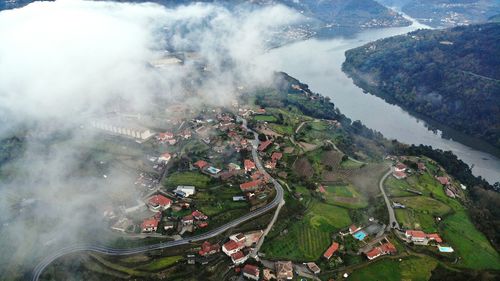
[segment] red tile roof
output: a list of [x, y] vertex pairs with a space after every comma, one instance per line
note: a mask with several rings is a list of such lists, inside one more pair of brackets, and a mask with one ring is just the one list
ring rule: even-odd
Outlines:
[[186, 216], [185, 216], [181, 219], [184, 221], [192, 221], [193, 219], [193, 215], [188, 215]]
[[236, 261], [245, 257], [244, 253], [241, 251], [237, 251], [237, 252], [231, 255], [231, 258], [235, 261]]
[[248, 159], [245, 159], [244, 162], [244, 169], [247, 171], [254, 169], [256, 168], [254, 167], [256, 167], [254, 162]]
[[208, 218], [206, 215], [201, 212], [197, 210], [196, 210], [192, 212], [192, 216], [196, 219], [199, 219], [204, 220]]
[[438, 243], [442, 243], [442, 240], [440, 236], [438, 235], [440, 234], [434, 233], [433, 234], [429, 234], [427, 235], [428, 239], [434, 240]]
[[382, 244], [380, 247], [382, 252], [387, 253], [393, 253], [397, 252], [397, 250], [395, 246], [390, 242], [389, 242]]
[[377, 256], [381, 255], [381, 252], [379, 248], [377, 247], [374, 248], [368, 252], [367, 251], [366, 256], [370, 259], [376, 258]]
[[238, 243], [232, 240], [229, 241], [222, 246], [228, 251], [230, 251], [240, 248], [241, 245]]
[[258, 150], [262, 152], [263, 151], [267, 149], [268, 147], [272, 142], [273, 141], [267, 140], [265, 141], [260, 143], [259, 148], [258, 146]]
[[396, 168], [401, 169], [405, 169], [408, 167], [406, 165], [400, 162], [399, 161], [396, 165]]
[[283, 154], [280, 152], [274, 152], [271, 157], [272, 161], [276, 162], [277, 161], [281, 159]]
[[261, 181], [259, 180], [253, 180], [255, 181], [248, 182], [241, 184], [240, 185], [240, 189], [244, 192], [248, 190], [252, 190], [258, 187], [261, 183]]
[[201, 169], [202, 169], [207, 166], [208, 166], [208, 163], [206, 161], [202, 160], [198, 160], [198, 161], [194, 163], [194, 165]]
[[359, 228], [355, 225], [354, 224], [350, 226], [349, 229], [350, 232], [356, 232]]
[[323, 185], [319, 185], [318, 190], [319, 188], [319, 192], [323, 193], [327, 192], [326, 191]]
[[449, 179], [446, 177], [437, 177], [437, 180], [443, 185], [447, 185], [449, 183]]
[[220, 251], [220, 245], [218, 244], [213, 244], [213, 246], [210, 242], [206, 241], [202, 244], [200, 251], [199, 250], [199, 255], [203, 256], [207, 254], [218, 252]]
[[336, 242], [333, 242], [330, 247], [326, 250], [323, 256], [327, 259], [330, 259], [333, 254], [338, 250], [339, 246], [340, 245]]
[[146, 219], [142, 222], [141, 227], [142, 229], [147, 228], [156, 228], [158, 226], [159, 220], [155, 218], [150, 218]]
[[406, 173], [401, 171], [394, 171], [393, 173], [395, 177], [399, 178], [403, 178], [407, 177]]
[[425, 164], [421, 162], [419, 162], [418, 164], [417, 162], [418, 169], [421, 170], [425, 170], [426, 168]]
[[259, 277], [259, 275], [260, 271], [258, 267], [253, 265], [247, 264], [243, 267], [242, 271], [247, 274], [257, 277]]
[[160, 194], [158, 194], [149, 198], [148, 202], [152, 205], [157, 206], [157, 205], [164, 206], [170, 205], [172, 202], [172, 200]]
[[406, 233], [406, 235], [411, 236], [417, 238], [425, 238], [426, 236], [426, 235], [423, 231], [413, 230], [407, 230]]

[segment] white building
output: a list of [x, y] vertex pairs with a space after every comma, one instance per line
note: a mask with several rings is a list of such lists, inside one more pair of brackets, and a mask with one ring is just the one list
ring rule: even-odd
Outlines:
[[149, 129], [138, 126], [133, 126], [133, 125], [115, 121], [113, 120], [98, 120], [96, 121], [92, 121], [91, 124], [92, 127], [105, 131], [108, 133], [135, 138], [141, 140], [146, 140], [155, 135]]
[[195, 187], [193, 186], [178, 186], [174, 191], [174, 193], [179, 194], [184, 196], [182, 197], [188, 197], [195, 194]]

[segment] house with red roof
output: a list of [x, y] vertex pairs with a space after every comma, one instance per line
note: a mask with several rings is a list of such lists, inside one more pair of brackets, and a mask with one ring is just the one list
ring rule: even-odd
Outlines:
[[220, 245], [216, 243], [217, 244], [211, 244], [210, 242], [206, 241], [201, 245], [201, 248], [198, 253], [199, 253], [200, 256], [205, 256], [210, 255], [215, 253], [220, 252]]
[[265, 168], [271, 169], [275, 169], [276, 168], [276, 164], [278, 164], [274, 161], [267, 161], [265, 165]]
[[259, 280], [260, 276], [260, 270], [257, 266], [248, 264], [246, 264], [243, 268], [242, 270], [243, 276], [249, 279], [255, 280]]
[[407, 168], [408, 167], [404, 164], [400, 162], [398, 162], [395, 166], [395, 171], [402, 172], [404, 172]]
[[426, 238], [426, 234], [422, 231], [416, 230], [407, 230], [405, 233], [405, 237], [413, 242], [424, 242]]
[[330, 247], [326, 250], [323, 256], [325, 259], [329, 260], [332, 256], [338, 249], [339, 247], [339, 243], [335, 242], [333, 242]]
[[425, 163], [421, 162], [418, 162], [417, 165], [419, 171], [424, 171], [426, 170], [426, 166]]
[[261, 142], [258, 147], [258, 151], [260, 152], [264, 152], [269, 146], [270, 144], [271, 146], [272, 142], [271, 140], [267, 140], [262, 142]]
[[438, 243], [442, 243], [442, 240], [440, 236], [438, 235], [440, 234], [434, 233], [430, 234], [427, 234], [427, 238], [430, 240], [433, 240], [437, 242]]
[[271, 156], [271, 160], [274, 162], [276, 162], [282, 159], [283, 154], [280, 152], [274, 152]]
[[202, 160], [199, 160], [195, 162], [194, 165], [195, 166], [199, 168], [201, 170], [203, 170], [205, 168], [209, 166], [209, 165], [206, 161]]
[[247, 254], [246, 256], [242, 251], [238, 251], [231, 255], [232, 262], [236, 265], [244, 263], [248, 258]]
[[149, 206], [150, 210], [156, 212], [165, 210], [171, 207], [172, 201], [172, 200], [166, 197], [161, 194], [156, 194], [148, 199], [148, 201], [147, 205]]
[[449, 184], [449, 178], [444, 176], [440, 177], [436, 177], [436, 178], [440, 183], [441, 184], [445, 186]]
[[405, 172], [401, 171], [394, 170], [393, 173], [393, 175], [395, 178], [400, 180], [406, 178], [407, 176], [407, 174]]
[[198, 228], [204, 228], [208, 226], [208, 223], [204, 221], [199, 222], [201, 221], [197, 222], [197, 224], [196, 224]]
[[231, 240], [227, 241], [222, 247], [223, 252], [227, 255], [230, 256], [235, 253], [244, 248], [244, 243], [239, 243], [235, 241]]
[[361, 228], [356, 226], [356, 224], [355, 226], [354, 224], [350, 226], [349, 229], [349, 234], [353, 234], [360, 230], [361, 230]]
[[422, 245], [426, 245], [431, 241], [435, 241], [438, 243], [442, 243], [442, 240], [438, 233], [426, 234], [425, 232], [417, 230], [407, 230], [405, 233], [405, 237], [412, 242], [416, 244]]
[[383, 255], [392, 254], [397, 252], [397, 250], [394, 245], [390, 242], [388, 240], [388, 242], [381, 245], [377, 247], [372, 248], [371, 250], [365, 253], [368, 259], [371, 260]]
[[158, 136], [158, 140], [160, 141], [164, 141], [169, 140], [174, 138], [174, 134], [170, 132], [166, 132], [162, 133], [159, 133]]
[[254, 162], [248, 159], [245, 159], [244, 162], [244, 166], [245, 172], [248, 172], [254, 170], [256, 167]]
[[159, 158], [158, 159], [159, 162], [168, 162], [171, 158], [171, 154], [167, 152], [162, 154], [161, 154]]
[[242, 192], [249, 192], [257, 190], [260, 186], [261, 184], [261, 180], [254, 180], [252, 181], [240, 184], [240, 188]]
[[208, 218], [208, 216], [207, 216], [200, 211], [198, 210], [196, 210], [192, 212], [192, 215], [194, 219], [199, 220], [207, 220]]
[[181, 220], [182, 224], [184, 225], [188, 225], [193, 224], [194, 220], [193, 215], [186, 215], [188, 216], [184, 216]]
[[155, 217], [151, 218], [144, 219], [144, 220], [141, 224], [142, 233], [143, 232], [154, 232], [157, 230], [159, 222], [159, 219]]

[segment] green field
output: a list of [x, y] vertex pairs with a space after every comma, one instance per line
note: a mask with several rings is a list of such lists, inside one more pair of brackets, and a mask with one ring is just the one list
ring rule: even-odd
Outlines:
[[171, 175], [168, 175], [165, 181], [165, 185], [169, 187], [175, 187], [179, 185], [187, 185], [194, 186], [197, 188], [205, 188], [209, 185], [211, 178], [198, 172], [184, 172], [182, 173], [175, 173]]
[[386, 190], [390, 196], [410, 196], [414, 195], [414, 194], [404, 190], [407, 189], [411, 189], [411, 187], [406, 180], [399, 180], [393, 177], [394, 176], [390, 176], [385, 180], [384, 185], [386, 189]]
[[283, 125], [273, 124], [269, 124], [269, 127], [274, 131], [279, 134], [284, 135], [292, 135], [294, 132], [294, 127], [289, 125]]
[[197, 208], [208, 216], [212, 216], [231, 209], [246, 208], [248, 207], [248, 203], [245, 201], [238, 201], [236, 202], [232, 200], [233, 196], [241, 195], [239, 188], [233, 187], [220, 187], [213, 191], [202, 192], [196, 193], [193, 197], [196, 201]]
[[459, 264], [465, 267], [475, 269], [493, 269], [500, 270], [500, 257], [484, 235], [476, 229], [464, 211], [458, 211], [458, 212], [446, 218], [442, 223], [443, 233], [443, 238], [445, 242], [449, 242], [462, 259], [460, 260]]
[[363, 164], [352, 160], [350, 159], [345, 160], [347, 161], [342, 161], [340, 164], [341, 167], [345, 169], [355, 169], [360, 168]]
[[421, 196], [413, 196], [409, 197], [396, 197], [391, 200], [406, 205], [407, 208], [410, 208], [416, 211], [439, 216], [443, 216], [451, 211], [451, 209], [448, 205], [436, 200], [429, 197]]
[[298, 221], [291, 221], [286, 232], [271, 239], [266, 239], [262, 249], [268, 258], [284, 258], [299, 261], [315, 260], [319, 258], [330, 244], [331, 234], [341, 228], [348, 226], [351, 222], [347, 209], [315, 201], [309, 197], [310, 203], [306, 202], [310, 207], [302, 218]]
[[288, 229], [288, 233], [272, 239], [273, 240], [266, 239], [263, 245], [262, 250], [268, 258], [284, 258], [297, 261], [306, 261], [315, 260], [319, 258], [330, 244], [330, 236], [329, 232], [325, 232], [310, 226], [308, 222], [303, 220], [295, 223]]
[[410, 229], [420, 229], [426, 232], [437, 232], [438, 230], [437, 225], [436, 227], [435, 221], [432, 215], [419, 212], [409, 209], [396, 209], [395, 211], [398, 222], [404, 227]]
[[310, 225], [314, 227], [319, 229], [323, 229], [326, 231], [334, 231], [347, 226], [352, 223], [348, 213], [347, 209], [323, 203], [314, 203], [310, 209], [306, 216], [309, 216]]
[[147, 271], [157, 271], [168, 267], [176, 263], [184, 257], [181, 256], [172, 256], [168, 257], [164, 257], [156, 259], [149, 263], [138, 267], [136, 268], [139, 269]]
[[253, 117], [255, 118], [254, 119], [258, 121], [271, 122], [276, 122], [278, 119], [275, 117], [271, 115], [257, 115]]
[[365, 208], [368, 204], [367, 200], [356, 190], [354, 186], [350, 185], [330, 185], [325, 188], [326, 192], [325, 194], [326, 202], [332, 204], [347, 208]]
[[432, 270], [436, 267], [437, 263], [434, 259], [428, 257], [422, 258], [413, 257], [404, 259], [400, 262], [394, 259], [381, 259], [362, 268], [354, 271], [347, 280], [354, 281], [378, 280], [391, 281], [410, 280], [414, 281], [425, 280], [429, 280]]

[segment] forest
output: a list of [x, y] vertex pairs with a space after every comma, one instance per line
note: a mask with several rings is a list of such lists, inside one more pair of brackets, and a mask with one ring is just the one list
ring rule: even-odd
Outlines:
[[500, 149], [500, 67], [500, 23], [489, 23], [478, 25], [464, 26], [441, 30], [419, 30], [403, 35], [380, 40], [346, 52], [346, 60], [343, 65], [344, 72], [351, 76], [356, 84], [372, 94], [379, 96], [392, 103], [400, 105], [411, 113], [419, 113], [442, 124], [449, 126], [473, 137], [483, 140]]

